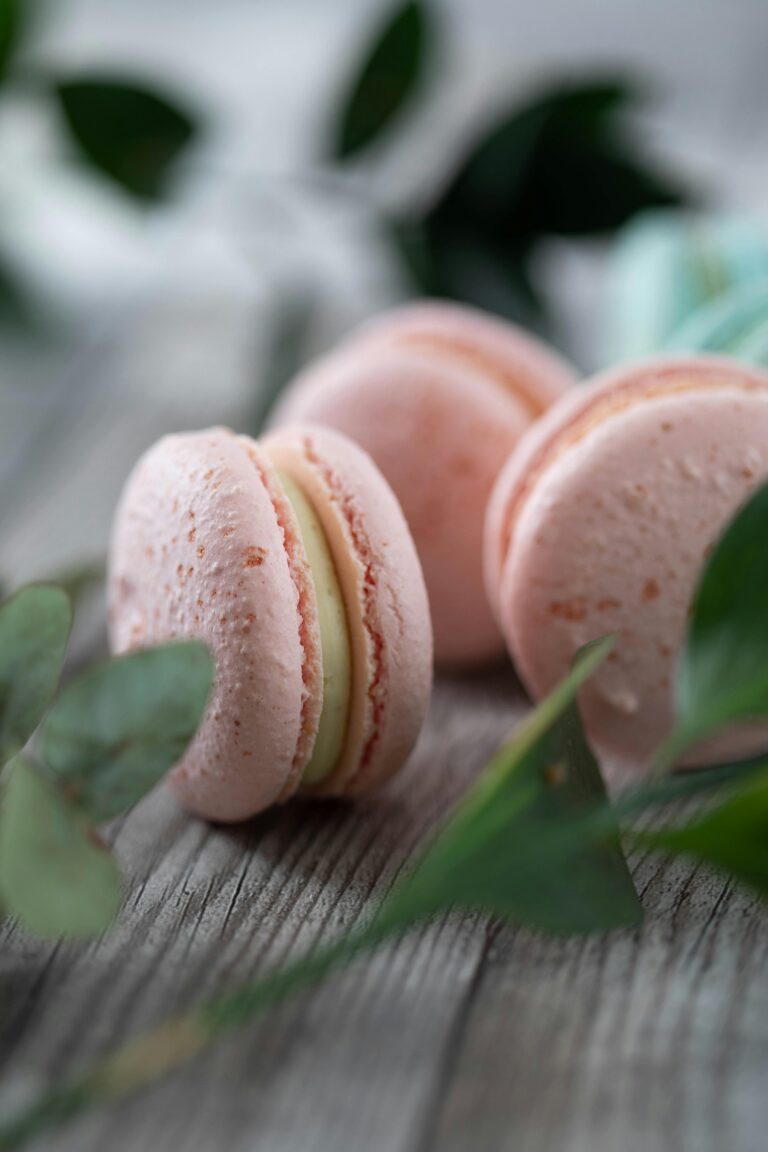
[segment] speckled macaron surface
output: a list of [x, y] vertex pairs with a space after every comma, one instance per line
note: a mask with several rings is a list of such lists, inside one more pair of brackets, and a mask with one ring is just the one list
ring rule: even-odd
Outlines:
[[338, 429], [369, 452], [392, 487], [402, 507], [417, 546], [429, 594], [435, 637], [435, 658], [443, 665], [473, 665], [501, 654], [504, 643], [485, 595], [482, 576], [482, 527], [486, 504], [497, 474], [523, 433], [576, 379], [573, 370], [543, 344], [507, 323], [457, 305], [426, 302], [403, 307], [365, 324], [334, 351], [310, 367], [288, 388], [272, 418], [277, 427], [293, 421], [312, 421]]
[[[297, 791], [336, 794], [360, 793], [383, 782], [405, 762], [423, 722], [431, 687], [432, 642], [426, 591], [414, 545], [396, 499], [370, 459], [352, 443], [327, 429], [305, 428], [274, 436], [265, 444], [220, 428], [163, 438], [140, 459], [126, 485], [113, 526], [109, 582], [111, 643], [116, 653], [179, 636], [196, 636], [207, 642], [216, 660], [215, 687], [206, 717], [186, 756], [171, 772], [170, 785], [184, 806], [210, 819], [240, 821]], [[344, 731], [323, 736], [324, 747], [341, 750], [318, 780], [316, 746], [329, 699], [334, 707], [329, 721]], [[341, 639], [329, 651], [327, 628], [342, 610], [346, 621]], [[331, 694], [324, 659], [341, 661], [344, 671]], [[329, 599], [337, 614], [320, 611]]]
[[[543, 696], [567, 673], [576, 650], [590, 639], [614, 632], [618, 646], [583, 693], [582, 708], [587, 732], [617, 778], [642, 773], [652, 752], [672, 727], [674, 670], [696, 581], [709, 550], [734, 512], [768, 473], [768, 375], [725, 359], [682, 357], [630, 365], [577, 390], [525, 438], [498, 479], [486, 519], [485, 559], [488, 590], [519, 672], [535, 698]], [[719, 747], [722, 755], [743, 755], [750, 744], [741, 731]], [[702, 749], [690, 762], [711, 760], [711, 749]]]

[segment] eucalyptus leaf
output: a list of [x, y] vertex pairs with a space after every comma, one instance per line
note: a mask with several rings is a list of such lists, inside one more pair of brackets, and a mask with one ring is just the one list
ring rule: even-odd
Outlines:
[[64, 662], [71, 625], [71, 606], [63, 590], [51, 585], [28, 585], [0, 606], [0, 768], [25, 745], [41, 721], [56, 691]]
[[721, 805], [687, 825], [635, 833], [633, 839], [642, 845], [674, 854], [683, 854], [706, 862], [755, 889], [764, 897], [768, 897], [768, 765], [764, 764], [762, 772], [739, 789]]
[[715, 731], [738, 722], [768, 719], [768, 500], [768, 485], [763, 485], [746, 502], [724, 531], [704, 568], [693, 601], [689, 628], [678, 671], [677, 684], [678, 725], [666, 749], [665, 759]]
[[[498, 755], [410, 875], [380, 911], [381, 920], [407, 923], [457, 906], [479, 910], [554, 933], [605, 931], [638, 923], [643, 911], [618, 843], [618, 828], [606, 824], [607, 800], [601, 775], [583, 735], [576, 698], [579, 688], [597, 668], [613, 645], [609, 639], [584, 648], [570, 676], [532, 713]], [[597, 810], [603, 814], [598, 834], [590, 835], [590, 822]]]
[[108, 819], [126, 810], [151, 789], [182, 756], [203, 717], [213, 678], [213, 660], [203, 643], [194, 640], [174, 642], [160, 647], [130, 653], [91, 668], [66, 686], [45, 721], [41, 734], [41, 751], [45, 762], [95, 821]]
[[426, 67], [430, 25], [424, 0], [407, 0], [405, 4], [399, 5], [377, 36], [342, 103], [331, 151], [335, 159], [346, 159], [372, 143], [395, 119], [414, 97], [421, 84]]
[[120, 907], [121, 891], [117, 865], [82, 811], [59, 790], [41, 767], [22, 755], [13, 762], [0, 813], [0, 896], [7, 911], [20, 919], [28, 930], [41, 937], [80, 937], [96, 935], [109, 928]]
[[196, 121], [190, 112], [162, 93], [130, 82], [121, 82], [102, 76], [82, 76], [53, 83], [53, 90], [60, 106], [64, 121], [84, 160], [138, 199], [151, 200], [158, 198], [167, 190], [173, 166], [198, 131]]

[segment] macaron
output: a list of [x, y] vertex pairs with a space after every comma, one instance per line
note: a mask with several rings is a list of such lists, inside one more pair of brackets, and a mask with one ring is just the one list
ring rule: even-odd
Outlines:
[[541, 342], [512, 325], [471, 309], [446, 303], [422, 302], [396, 309], [364, 325], [327, 356], [307, 368], [285, 391], [271, 419], [278, 427], [293, 421], [310, 421], [332, 427], [351, 437], [372, 456], [398, 497], [416, 543], [429, 594], [434, 630], [436, 659], [441, 665], [466, 666], [490, 660], [503, 653], [503, 639], [484, 593], [482, 570], [482, 537], [485, 508], [497, 474], [523, 433], [575, 381], [575, 371]]
[[[768, 232], [760, 219], [700, 215], [674, 210], [642, 213], [623, 228], [611, 251], [606, 299], [607, 322], [604, 326], [605, 363], [612, 365], [669, 350], [669, 341], [688, 319], [724, 294], [768, 278]], [[697, 351], [693, 344], [684, 350]]]
[[206, 715], [192, 744], [168, 780], [179, 801], [191, 811], [216, 821], [240, 821], [295, 794], [345, 796], [363, 794], [381, 785], [404, 764], [418, 737], [428, 706], [432, 674], [432, 637], [425, 585], [413, 541], [395, 496], [369, 457], [348, 439], [328, 429], [297, 427], [255, 441], [222, 428], [162, 438], [139, 460], [125, 487], [112, 530], [109, 581], [111, 646], [118, 653], [177, 637], [199, 637], [209, 645], [216, 662], [215, 685]]
[[[525, 438], [500, 475], [489, 504], [485, 530], [486, 587], [521, 678], [535, 699], [546, 695], [568, 671], [577, 649], [590, 640], [612, 632], [617, 646], [581, 695], [585, 729], [614, 780], [640, 775], [674, 723], [674, 673], [698, 576], [709, 551], [734, 512], [768, 473], [768, 374], [724, 358], [679, 357], [651, 360], [624, 367], [580, 388], [562, 402]], [[686, 763], [693, 765], [755, 752], [755, 734], [739, 730], [692, 752]]]

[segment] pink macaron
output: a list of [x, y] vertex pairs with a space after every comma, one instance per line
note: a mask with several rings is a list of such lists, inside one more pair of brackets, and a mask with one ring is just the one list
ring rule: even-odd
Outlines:
[[492, 659], [503, 651], [503, 639], [486, 598], [482, 578], [482, 536], [485, 508], [496, 476], [523, 433], [575, 380], [574, 370], [538, 340], [507, 323], [471, 309], [447, 303], [423, 302], [400, 308], [362, 326], [332, 352], [303, 372], [284, 393], [272, 418], [276, 426], [299, 420], [324, 424], [345, 433], [369, 452], [391, 485], [402, 506], [421, 559], [431, 605], [437, 661], [444, 665], [469, 665]]
[[[719, 358], [667, 358], [626, 366], [572, 392], [522, 442], [497, 480], [486, 518], [485, 561], [487, 589], [519, 673], [534, 697], [544, 697], [568, 671], [577, 648], [592, 639], [612, 632], [617, 638], [616, 648], [582, 694], [585, 728], [614, 780], [640, 774], [673, 724], [675, 667], [696, 582], [709, 550], [736, 509], [768, 474], [768, 374]], [[685, 763], [693, 764], [749, 754], [766, 739], [741, 729], [695, 751]]]
[[216, 660], [215, 685], [206, 717], [187, 753], [170, 775], [171, 788], [187, 809], [223, 822], [242, 820], [293, 794], [352, 795], [369, 791], [387, 780], [407, 760], [424, 720], [431, 689], [432, 639], [426, 590], [413, 541], [397, 501], [370, 458], [346, 438], [328, 429], [295, 427], [257, 442], [221, 428], [163, 438], [140, 459], [126, 485], [113, 526], [109, 577], [111, 642], [115, 653], [186, 635], [206, 640]]

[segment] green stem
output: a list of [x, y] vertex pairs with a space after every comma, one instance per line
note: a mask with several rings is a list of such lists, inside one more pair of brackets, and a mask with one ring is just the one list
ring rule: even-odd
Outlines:
[[311, 952], [283, 968], [277, 968], [252, 985], [247, 985], [186, 1014], [172, 1018], [115, 1051], [99, 1064], [41, 1092], [13, 1115], [0, 1118], [0, 1152], [15, 1152], [45, 1131], [70, 1121], [90, 1108], [122, 1099], [183, 1066], [219, 1037], [242, 1026], [289, 996], [322, 980], [335, 969], [345, 966], [361, 954], [375, 948], [385, 940], [405, 930], [409, 923], [384, 913], [364, 928], [326, 947]]

